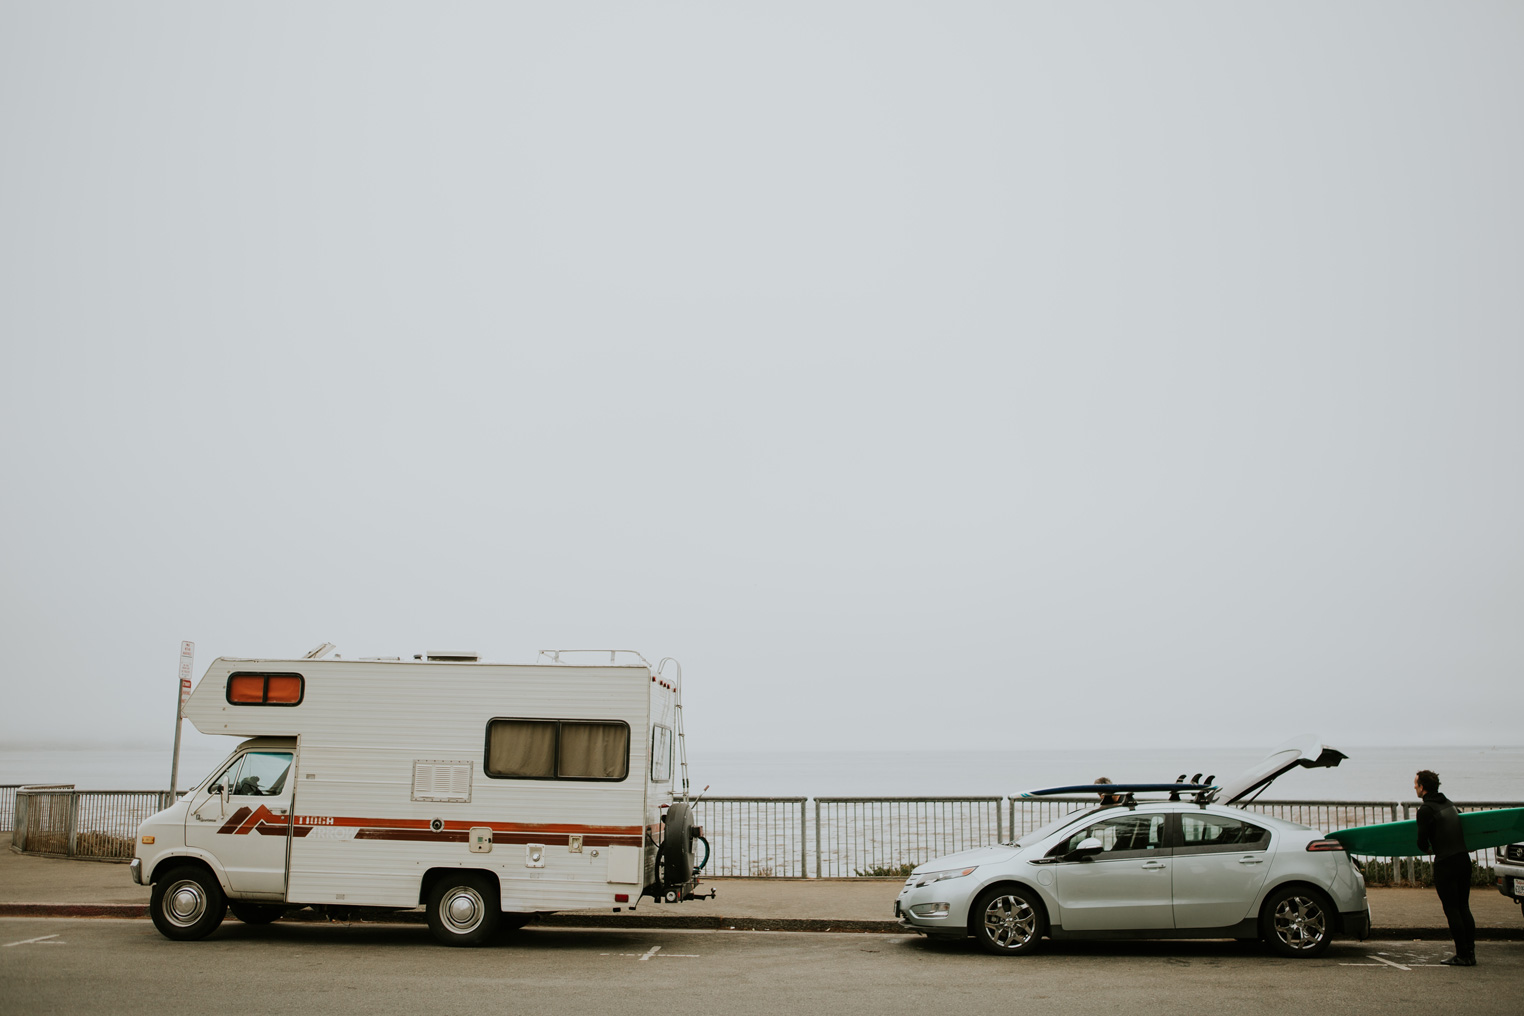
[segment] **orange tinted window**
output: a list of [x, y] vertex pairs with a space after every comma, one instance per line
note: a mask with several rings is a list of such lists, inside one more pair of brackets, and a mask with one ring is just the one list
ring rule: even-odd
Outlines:
[[264, 687], [265, 679], [263, 675], [238, 675], [230, 678], [227, 695], [228, 701], [232, 703], [260, 703], [264, 701]]
[[268, 679], [268, 692], [265, 701], [271, 703], [290, 704], [300, 702], [302, 695], [302, 679], [294, 675], [270, 675]]

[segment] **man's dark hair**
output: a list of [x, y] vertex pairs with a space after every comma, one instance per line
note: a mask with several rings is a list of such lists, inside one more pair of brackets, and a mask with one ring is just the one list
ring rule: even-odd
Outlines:
[[1417, 772], [1416, 776], [1426, 795], [1436, 793], [1440, 784], [1439, 776], [1433, 771], [1425, 769]]

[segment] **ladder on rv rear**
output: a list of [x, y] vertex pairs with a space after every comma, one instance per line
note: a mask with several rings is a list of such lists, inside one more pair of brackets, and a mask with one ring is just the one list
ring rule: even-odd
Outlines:
[[685, 802], [689, 799], [689, 775], [683, 719], [682, 690], [682, 672], [680, 662], [671, 657], [665, 657], [655, 670], [659, 676], [669, 661], [675, 666], [676, 678], [674, 684], [676, 688], [675, 715], [676, 732], [678, 744], [682, 791], [682, 797]]

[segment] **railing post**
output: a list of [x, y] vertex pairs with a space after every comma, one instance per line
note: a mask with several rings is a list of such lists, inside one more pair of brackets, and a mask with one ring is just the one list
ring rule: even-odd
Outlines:
[[70, 791], [68, 795], [67, 840], [67, 856], [74, 857], [76, 853], [77, 820], [79, 803], [77, 791]]
[[12, 845], [23, 851], [27, 850], [28, 806], [30, 798], [18, 791], [16, 799], [12, 833]]
[[815, 799], [815, 878], [821, 878], [822, 864], [820, 804], [819, 799]]
[[808, 799], [800, 799], [799, 837], [801, 856], [801, 866], [800, 877], [808, 878], [808, 838], [807, 807]]

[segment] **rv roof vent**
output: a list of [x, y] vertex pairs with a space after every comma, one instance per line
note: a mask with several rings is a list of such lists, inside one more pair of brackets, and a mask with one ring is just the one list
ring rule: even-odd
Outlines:
[[479, 654], [467, 651], [427, 651], [426, 660], [433, 662], [479, 662]]

